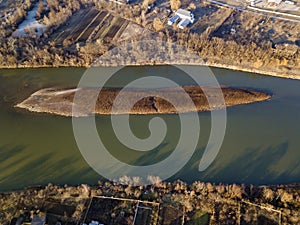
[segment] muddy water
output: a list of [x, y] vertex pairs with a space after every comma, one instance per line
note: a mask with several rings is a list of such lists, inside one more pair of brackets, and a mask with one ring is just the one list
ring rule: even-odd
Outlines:
[[[187, 165], [172, 178], [192, 182], [196, 180], [216, 182], [227, 182], [265, 184], [300, 182], [300, 112], [300, 81], [289, 80], [221, 69], [213, 69], [220, 84], [236, 87], [247, 87], [272, 93], [273, 97], [270, 101], [234, 107], [227, 110], [227, 128], [225, 138], [221, 149], [216, 159], [210, 167], [204, 172], [198, 172], [198, 166], [210, 132], [210, 112], [199, 113], [201, 128], [201, 135], [195, 154]], [[1, 191], [21, 188], [29, 185], [53, 183], [58, 184], [74, 184], [85, 183], [94, 184], [102, 177], [92, 170], [84, 160], [77, 146], [73, 135], [71, 119], [52, 115], [32, 113], [12, 107], [17, 103], [23, 100], [36, 90], [48, 87], [75, 87], [85, 69], [71, 68], [54, 69], [18, 69], [0, 70], [0, 187]], [[113, 133], [109, 116], [97, 116], [96, 121], [100, 136], [104, 143], [110, 150], [112, 155], [123, 161], [137, 165], [145, 165], [160, 161], [168, 156], [177, 143], [179, 135], [180, 124], [176, 115], [163, 115], [162, 117], [168, 125], [168, 132], [162, 144], [150, 153], [141, 153], [128, 149], [117, 140]], [[186, 85], [192, 83], [177, 68], [165, 66], [155, 67], [128, 67], [122, 70], [118, 75], [108, 86], [121, 87], [129, 81], [141, 77], [155, 74], [175, 79], [179, 84]], [[130, 116], [130, 122], [132, 130], [138, 137], [143, 138], [149, 136], [148, 123], [153, 116]]]

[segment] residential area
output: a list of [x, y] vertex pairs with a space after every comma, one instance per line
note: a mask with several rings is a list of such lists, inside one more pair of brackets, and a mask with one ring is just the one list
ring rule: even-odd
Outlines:
[[[257, 1], [236, 1], [230, 0], [224, 1], [206, 0], [196, 1], [172, 0], [168, 1], [158, 0], [137, 0], [133, 1], [113, 0], [78, 0], [70, 2], [65, 0], [46, 1], [24, 0], [13, 2], [9, 1], [1, 3], [0, 7], [4, 8], [0, 13], [1, 39], [4, 43], [0, 49], [0, 67], [37, 67], [50, 65], [59, 66], [66, 66], [87, 67], [103, 54], [116, 47], [142, 40], [159, 40], [183, 46], [195, 52], [207, 65], [251, 71], [285, 77], [296, 77], [300, 73], [300, 69], [298, 65], [300, 40], [299, 35], [300, 31], [298, 13], [295, 7], [300, 7], [295, 0], [283, 4], [288, 4], [291, 10], [285, 12], [279, 11], [265, 12], [260, 10], [270, 10], [261, 7]], [[107, 63], [111, 65], [138, 65], [142, 59], [128, 55]], [[153, 58], [153, 62], [143, 62], [152, 64], [161, 60]], [[278, 4], [269, 2], [268, 7]], [[281, 13], [293, 14], [295, 16], [286, 15]], [[19, 6], [17, 11], [14, 5]]]
[[214, 224], [234, 224], [238, 225], [255, 224], [284, 225], [295, 225], [300, 223], [299, 204], [299, 186], [295, 185], [260, 187], [249, 185], [228, 185], [194, 182], [191, 186], [179, 180], [172, 183], [163, 182], [148, 186], [123, 185], [111, 182], [99, 182], [98, 186], [81, 185], [77, 186], [58, 186], [50, 184], [43, 186], [33, 187], [18, 191], [0, 194], [0, 224], [19, 225], [23, 224], [42, 225], [46, 224], [51, 225], [113, 225], [117, 224], [132, 225], [186, 225], [201, 224], [205, 225]]

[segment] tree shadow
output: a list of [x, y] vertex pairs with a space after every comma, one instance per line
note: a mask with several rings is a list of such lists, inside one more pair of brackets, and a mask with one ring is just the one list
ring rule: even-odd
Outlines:
[[280, 159], [286, 155], [289, 146], [287, 141], [276, 146], [272, 146], [265, 148], [260, 147], [258, 148], [248, 148], [240, 155], [233, 159], [226, 165], [222, 164], [222, 155], [224, 152], [219, 154], [213, 163], [209, 166], [207, 170], [203, 172], [198, 171], [199, 162], [202, 157], [205, 148], [201, 148], [196, 151], [187, 165], [175, 175], [172, 178], [172, 180], [181, 179], [189, 183], [193, 182], [196, 180], [219, 183], [230, 183], [261, 184], [274, 184], [294, 182], [297, 181], [297, 175], [292, 175], [292, 172], [298, 169], [299, 165], [292, 167], [290, 165], [286, 165], [287, 169], [278, 173], [271, 171], [272, 167], [276, 166]]
[[141, 166], [150, 165], [158, 162], [163, 160], [169, 156], [169, 155], [173, 152], [167, 149], [168, 143], [164, 142], [166, 143], [161, 143], [159, 146], [145, 154], [144, 154], [132, 163], [137, 166]]
[[276, 146], [271, 146], [267, 148], [248, 148], [244, 153], [233, 160], [230, 164], [225, 166], [220, 169], [214, 170], [216, 171], [209, 175], [210, 169], [208, 171], [208, 177], [214, 177], [223, 181], [223, 182], [227, 182], [232, 183], [232, 182], [257, 184], [276, 183], [281, 183], [288, 179], [286, 176], [288, 172], [287, 171], [278, 174], [271, 171], [270, 170], [271, 167], [277, 164], [280, 159], [286, 155], [288, 148], [288, 142], [284, 142]]
[[22, 145], [14, 146], [15, 147], [10, 147], [8, 145], [0, 147], [0, 161], [1, 165], [2, 163], [10, 158], [15, 155], [20, 153], [24, 150], [26, 146]]
[[0, 191], [22, 188], [33, 185], [42, 185], [51, 182], [63, 184], [68, 183], [78, 184], [85, 181], [87, 177], [89, 181], [97, 183], [99, 177], [82, 159], [81, 157], [69, 157], [54, 159], [58, 155], [53, 152], [41, 154], [41, 156], [29, 155], [25, 153], [26, 146], [17, 146], [10, 148], [7, 145], [0, 148], [0, 187]]

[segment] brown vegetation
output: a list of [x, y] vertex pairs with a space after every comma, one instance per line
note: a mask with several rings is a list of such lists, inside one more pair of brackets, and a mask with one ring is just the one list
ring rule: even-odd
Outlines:
[[181, 6], [181, 0], [170, 0], [170, 5], [172, 10], [174, 10], [174, 11], [179, 9]]
[[[85, 116], [91, 114], [166, 114], [208, 111], [224, 108], [225, 103], [227, 107], [237, 105], [261, 101], [269, 99], [270, 95], [258, 91], [243, 89], [222, 88], [222, 92], [218, 93], [219, 89], [210, 87], [203, 90], [197, 86], [188, 86], [183, 88], [188, 95], [184, 95], [177, 88], [168, 88], [152, 90], [131, 89], [122, 91], [122, 103], [115, 102], [116, 98], [120, 93], [121, 89], [110, 88], [96, 89], [75, 89], [65, 90], [43, 89], [33, 94], [21, 103], [16, 106], [27, 109], [34, 112], [45, 112], [67, 116]], [[189, 105], [189, 100], [192, 100], [195, 106]], [[72, 112], [74, 106], [76, 110]], [[76, 92], [76, 98], [74, 98]], [[224, 101], [222, 99], [224, 95]]]
[[[77, 0], [73, 1], [59, 0], [35, 3], [27, 0], [25, 5], [18, 1], [14, 4], [21, 7], [10, 8], [2, 12], [3, 17], [7, 14], [0, 24], [0, 67], [69, 66], [87, 66], [104, 53], [127, 40], [134, 41], [154, 38], [171, 43], [176, 43], [194, 51], [199, 57], [203, 58], [206, 64], [250, 71], [257, 71], [262, 73], [295, 78], [300, 74], [300, 66], [299, 36], [299, 27], [297, 22], [284, 21], [260, 15], [217, 7], [206, 2], [199, 3], [192, 5], [187, 1], [179, 1], [173, 0], [168, 3], [164, 3], [156, 1], [145, 1], [141, 3], [126, 5], [121, 5], [108, 1], [93, 1]], [[37, 17], [40, 22], [47, 25], [47, 29], [41, 37], [34, 36], [30, 37], [13, 37], [12, 34], [34, 4], [38, 4]], [[166, 26], [166, 21], [170, 17], [171, 9], [181, 4], [185, 8], [193, 8], [196, 18], [196, 23], [183, 31], [175, 27]], [[129, 32], [133, 34], [126, 39], [122, 38], [123, 33]], [[134, 60], [129, 57], [123, 60], [129, 63]], [[148, 7], [154, 2], [155, 6]], [[157, 32], [154, 37], [150, 34]]]
[[153, 22], [153, 26], [156, 31], [159, 31], [163, 29], [164, 27], [164, 26], [162, 22], [159, 18], [155, 18]]
[[[150, 186], [134, 186], [134, 180], [127, 177], [128, 185], [122, 185], [117, 182], [100, 182], [95, 186], [82, 185], [76, 186], [57, 186], [50, 184], [46, 186], [34, 187], [14, 192], [0, 193], [0, 223], [6, 225], [12, 220], [25, 215], [30, 219], [36, 213], [44, 212], [49, 213], [48, 222], [53, 221], [55, 225], [57, 220], [70, 224], [80, 224], [84, 222], [85, 216], [92, 197], [100, 195], [110, 197], [126, 198], [134, 200], [149, 201], [159, 203], [159, 214], [158, 223], [150, 223], [153, 224], [182, 224], [183, 217], [186, 224], [199, 224], [201, 218], [206, 217], [211, 224], [271, 224], [294, 225], [299, 224], [300, 220], [300, 206], [299, 202], [300, 190], [299, 185], [255, 186], [251, 185], [223, 184], [217, 184], [205, 183], [197, 181], [190, 185], [180, 181], [172, 182], [159, 182]], [[125, 217], [132, 216], [134, 207], [127, 204], [121, 204], [109, 199], [111, 203], [105, 202], [97, 206], [94, 209], [101, 210], [106, 213], [98, 213], [96, 219], [116, 220], [120, 214], [117, 210], [123, 208], [130, 211], [129, 215], [125, 215]], [[118, 206], [115, 211], [104, 211], [111, 208], [110, 204]], [[94, 218], [92, 209], [86, 217]], [[132, 217], [129, 220], [132, 225]], [[123, 224], [128, 224], [125, 220]]]

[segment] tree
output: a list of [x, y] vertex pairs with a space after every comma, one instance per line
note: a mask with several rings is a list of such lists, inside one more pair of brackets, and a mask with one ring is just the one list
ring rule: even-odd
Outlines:
[[144, 10], [148, 8], [149, 2], [149, 0], [144, 0], [142, 4], [142, 9], [144, 9]]
[[153, 21], [153, 26], [154, 28], [157, 32], [163, 29], [164, 27], [162, 22], [159, 18], [155, 18]]
[[181, 6], [181, 0], [170, 0], [171, 9], [174, 11], [179, 9]]
[[142, 4], [142, 9], [147, 9], [149, 5], [150, 6], [152, 4], [154, 4], [156, 0], [144, 0]]
[[195, 3], [190, 3], [188, 8], [192, 10], [195, 10], [196, 8], [196, 7]]
[[265, 200], [270, 201], [272, 201], [274, 197], [274, 192], [269, 188], [264, 188], [263, 192], [263, 196]]
[[43, 1], [39, 1], [37, 10], [36, 11], [36, 17], [37, 19], [41, 19], [42, 18], [42, 14], [44, 10], [44, 5]]

